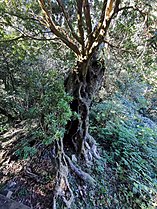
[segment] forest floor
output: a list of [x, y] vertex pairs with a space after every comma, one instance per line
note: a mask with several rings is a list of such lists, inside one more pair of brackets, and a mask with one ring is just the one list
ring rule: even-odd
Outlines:
[[[25, 121], [16, 124], [0, 134], [0, 194], [1, 194], [34, 209], [51, 209], [54, 189], [57, 166], [52, 156], [52, 147], [50, 146], [45, 147], [41, 144], [38, 144], [38, 152], [34, 155], [25, 159], [18, 156], [16, 151], [20, 148], [21, 144], [26, 142], [26, 140], [32, 142], [30, 139], [29, 130]], [[103, 150], [105, 149], [105, 145], [98, 146], [101, 159], [99, 160], [93, 159], [92, 163], [88, 165], [78, 164], [82, 170], [90, 174], [97, 182], [95, 186], [91, 186], [84, 182], [74, 173], [70, 171], [68, 180], [74, 194], [74, 203], [70, 209], [118, 209], [122, 208], [122, 202], [119, 201], [120, 193], [123, 187], [127, 189], [127, 186], [128, 183], [126, 179], [120, 182], [116, 169], [108, 163], [103, 155]], [[63, 202], [60, 198], [59, 201], [58, 199], [59, 205], [57, 209], [65, 209]], [[136, 209], [138, 207], [132, 207]]]
[[0, 174], [0, 193], [7, 196], [8, 195], [13, 199], [35, 209], [44, 208], [42, 209], [50, 208], [53, 192], [54, 177], [53, 175], [55, 170], [54, 167], [55, 166], [52, 162], [48, 150], [43, 150], [36, 156], [26, 159], [20, 159], [15, 155], [15, 151], [19, 145], [19, 141], [24, 139], [24, 137], [27, 133], [27, 129], [23, 124], [19, 124], [19, 125], [11, 129], [4, 133], [0, 135], [1, 140], [0, 165], [1, 169]]
[[[21, 159], [15, 154], [18, 147], [22, 141], [26, 139], [27, 133], [27, 128], [24, 123], [21, 123], [0, 134], [0, 145], [1, 149], [0, 154], [0, 193], [14, 200], [30, 207], [34, 209], [48, 209], [52, 208], [52, 201], [56, 170], [56, 166], [52, 159], [51, 148], [46, 149], [41, 146], [38, 152], [35, 156], [25, 159]], [[69, 181], [72, 186], [74, 190], [75, 196], [75, 204], [72, 208], [87, 208], [91, 209], [98, 208], [103, 209], [108, 208], [107, 195], [105, 198], [102, 194], [98, 194], [95, 188], [90, 187], [83, 182], [73, 174], [69, 176]], [[112, 185], [116, 184], [114, 176], [111, 169], [104, 163], [100, 165], [106, 177], [105, 181], [112, 189]], [[84, 168], [90, 172], [97, 172], [96, 170], [98, 166], [96, 161], [92, 167]], [[109, 200], [113, 199], [113, 195], [111, 195]], [[102, 192], [104, 194], [105, 189], [104, 187]], [[64, 209], [64, 206], [59, 207]]]

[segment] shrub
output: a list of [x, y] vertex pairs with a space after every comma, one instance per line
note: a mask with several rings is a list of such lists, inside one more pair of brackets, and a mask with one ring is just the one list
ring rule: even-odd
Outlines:
[[[41, 143], [45, 145], [49, 145], [59, 138], [63, 137], [65, 130], [65, 126], [67, 122], [71, 118], [72, 114], [69, 104], [72, 98], [65, 93], [64, 88], [63, 78], [58, 76], [55, 70], [50, 70], [41, 76], [40, 72], [32, 72], [30, 76], [25, 84], [26, 85], [22, 91], [20, 98], [23, 102], [21, 103], [16, 102], [16, 107], [18, 110], [21, 118], [27, 120], [28, 124], [29, 124], [30, 128], [29, 134], [31, 138], [30, 143], [27, 139], [22, 145], [21, 143], [21, 148], [17, 150], [17, 154], [25, 157], [25, 158], [31, 155], [35, 154], [34, 146]], [[33, 147], [29, 145], [33, 139]]]
[[92, 133], [97, 139], [102, 148], [103, 157], [106, 158], [106, 161], [115, 172], [117, 176], [117, 181], [119, 186], [117, 186], [117, 197], [120, 205], [124, 207], [121, 208], [155, 208], [155, 202], [153, 202], [153, 198], [157, 195], [157, 187], [156, 183], [157, 171], [157, 130], [155, 122], [154, 124], [148, 117], [147, 119], [139, 114], [138, 109], [138, 104], [123, 97], [119, 95], [113, 97], [110, 101], [100, 103], [93, 106], [91, 116], [91, 125], [90, 129]]

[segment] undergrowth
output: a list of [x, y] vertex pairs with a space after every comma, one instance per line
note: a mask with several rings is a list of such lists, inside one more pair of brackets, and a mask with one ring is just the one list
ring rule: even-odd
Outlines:
[[[83, 183], [78, 182], [74, 175], [69, 175], [69, 181], [74, 191], [75, 199], [73, 209], [78, 208], [91, 209], [95, 208], [106, 209], [155, 209], [157, 205], [157, 128], [155, 122], [146, 117], [142, 114], [141, 110], [146, 109], [149, 104], [143, 96], [137, 97], [136, 100], [129, 97], [123, 96], [119, 93], [108, 100], [94, 104], [91, 110], [90, 119], [90, 131], [92, 135], [97, 141], [99, 148], [101, 159], [93, 161], [91, 165], [82, 168], [96, 180], [96, 185], [94, 189]], [[58, 139], [63, 137], [67, 121], [73, 116], [68, 103], [73, 99], [65, 93], [64, 88], [63, 79], [59, 77], [52, 69], [44, 74], [30, 72], [31, 76], [26, 81], [23, 87], [23, 91], [18, 90], [18, 96], [10, 98], [14, 106], [16, 112], [21, 121], [26, 121], [28, 128], [28, 134], [17, 144], [16, 155], [25, 159], [34, 156], [38, 151], [38, 147], [43, 146], [48, 147], [49, 145], [53, 148], [53, 143]], [[0, 124], [0, 128], [2, 132], [8, 130], [8, 125], [5, 126]], [[51, 149], [51, 154], [54, 155], [55, 150]], [[59, 208], [64, 207], [61, 202]], [[73, 117], [78, 117], [76, 114]], [[18, 99], [20, 97], [20, 103]]]
[[[93, 106], [90, 118], [91, 122], [90, 130], [93, 136], [98, 139], [100, 147], [102, 159], [106, 162], [106, 166], [111, 169], [108, 177], [105, 177], [103, 171], [104, 167], [104, 163], [102, 163], [95, 169], [99, 170], [99, 177], [98, 181], [101, 186], [102, 196], [106, 190], [107, 196], [111, 193], [112, 198], [108, 197], [108, 202], [106, 208], [128, 208], [155, 209], [157, 205], [156, 200], [157, 202], [157, 129], [156, 124], [149, 119], [139, 114], [138, 105], [135, 101], [132, 101], [120, 95], [116, 95], [113, 99], [106, 102], [97, 103]], [[110, 177], [111, 186], [104, 183], [106, 178]]]
[[64, 81], [62, 76], [58, 76], [58, 74], [55, 70], [51, 69], [48, 72], [42, 73], [39, 71], [34, 72], [33, 70], [30, 70], [28, 74], [28, 78], [23, 85], [23, 89], [19, 89], [18, 95], [15, 97], [19, 97], [20, 103], [17, 98], [13, 101], [17, 113], [18, 111], [18, 116], [22, 121], [26, 121], [28, 132], [26, 136], [26, 140], [22, 140], [18, 142], [16, 153], [19, 157], [25, 159], [36, 154], [40, 145], [47, 146], [54, 143], [57, 140], [63, 137], [65, 130], [65, 126], [67, 122], [71, 118], [72, 114], [69, 104], [72, 99], [64, 90]]

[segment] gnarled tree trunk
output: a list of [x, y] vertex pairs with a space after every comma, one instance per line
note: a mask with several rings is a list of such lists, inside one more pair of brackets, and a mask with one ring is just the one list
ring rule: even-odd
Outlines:
[[100, 86], [102, 81], [104, 69], [101, 64], [97, 60], [96, 55], [96, 51], [99, 47], [105, 40], [105, 37], [112, 19], [119, 10], [120, 0], [106, 0], [102, 1], [102, 7], [101, 11], [100, 18], [95, 26], [93, 24], [91, 12], [93, 3], [87, 0], [77, 0], [75, 3], [76, 8], [75, 13], [77, 18], [76, 20], [76, 24], [72, 24], [71, 19], [69, 14], [66, 10], [66, 5], [63, 1], [59, 0], [56, 1], [59, 7], [62, 12], [65, 19], [65, 28], [60, 27], [59, 24], [54, 21], [55, 16], [49, 7], [49, 3], [43, 0], [39, 0], [39, 4], [41, 8], [43, 15], [43, 19], [38, 22], [41, 22], [48, 27], [54, 35], [62, 41], [68, 48], [74, 52], [78, 61], [76, 67], [70, 73], [68, 77], [65, 82], [65, 88], [68, 93], [73, 96], [73, 100], [71, 104], [71, 108], [74, 112], [78, 113], [80, 117], [69, 122], [67, 126], [67, 131], [64, 137], [64, 144], [66, 143], [70, 145], [73, 145], [76, 151], [83, 154], [85, 145], [89, 148], [89, 144], [92, 138], [88, 135], [89, 119], [89, 110], [92, 100]]
[[102, 83], [104, 71], [104, 68], [103, 63], [97, 60], [96, 56], [95, 55], [93, 56], [89, 60], [85, 60], [82, 62], [78, 62], [76, 68], [71, 71], [69, 75], [65, 81], [65, 88], [68, 93], [72, 96], [73, 96], [73, 100], [71, 103], [71, 109], [78, 114], [78, 118], [72, 119], [67, 125], [67, 131], [64, 137], [64, 143], [68, 145], [73, 146], [75, 150], [79, 154], [85, 154], [85, 145], [88, 150], [92, 146], [94, 142], [93, 138], [89, 135], [88, 131], [89, 127], [89, 110], [93, 99], [100, 87]]
[[[82, 154], [86, 160], [91, 160], [92, 156], [98, 157], [96, 151], [95, 140], [89, 135], [89, 111], [93, 98], [100, 87], [103, 79], [104, 69], [103, 63], [97, 60], [96, 52], [100, 45], [105, 41], [105, 37], [112, 19], [117, 12], [118, 14], [119, 8], [120, 0], [106, 0], [102, 1], [102, 6], [100, 18], [95, 26], [92, 23], [92, 18], [91, 11], [93, 3], [87, 0], [77, 0], [75, 5], [76, 7], [75, 16], [77, 17], [76, 24], [72, 24], [70, 16], [66, 10], [66, 6], [63, 1], [57, 0], [58, 5], [62, 12], [66, 23], [62, 29], [54, 20], [55, 18], [52, 12], [44, 0], [38, 0], [43, 14], [42, 24], [48, 26], [52, 33], [64, 43], [68, 48], [74, 52], [78, 61], [76, 66], [69, 74], [65, 82], [65, 90], [73, 97], [73, 101], [71, 103], [71, 111], [78, 113], [78, 118], [72, 118], [67, 125], [65, 134], [63, 139], [56, 141], [56, 147], [58, 163], [58, 172], [56, 181], [55, 192], [53, 200], [53, 208], [56, 209], [56, 200], [58, 196], [63, 196], [63, 200], [69, 209], [73, 198], [73, 193], [69, 187], [68, 178], [68, 166], [82, 179], [89, 182], [95, 182], [89, 175], [78, 168], [76, 166], [72, 161], [69, 155], [67, 155], [64, 145], [68, 145], [70, 148], [74, 147], [74, 153]], [[67, 199], [65, 193], [61, 193], [65, 190], [70, 194], [70, 198]], [[68, 189], [63, 188], [63, 181]]]

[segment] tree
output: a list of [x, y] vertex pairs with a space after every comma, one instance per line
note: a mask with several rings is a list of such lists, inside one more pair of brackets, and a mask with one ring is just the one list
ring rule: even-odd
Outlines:
[[[34, 33], [37, 34], [35, 24], [41, 25], [40, 27], [44, 27], [45, 31], [49, 30], [69, 48], [74, 52], [76, 64], [67, 77], [65, 83], [65, 89], [73, 97], [73, 101], [71, 104], [71, 109], [80, 115], [79, 119], [72, 120], [67, 126], [67, 132], [64, 138], [64, 142], [75, 147], [75, 151], [80, 154], [86, 155], [85, 147], [89, 147], [89, 144], [93, 144], [93, 140], [88, 133], [89, 119], [89, 108], [96, 91], [100, 88], [103, 78], [104, 68], [102, 62], [98, 61], [97, 52], [98, 48], [104, 41], [109, 26], [114, 15], [118, 13], [120, 1], [103, 1], [100, 18], [96, 24], [95, 28], [93, 28], [92, 19], [91, 3], [88, 1], [77, 1], [75, 7], [75, 14], [72, 14], [73, 18], [77, 17], [75, 25], [71, 22], [69, 14], [66, 11], [68, 4], [75, 2], [71, 1], [67, 3], [59, 0], [55, 2], [45, 1], [39, 1], [31, 5], [26, 3], [23, 10], [27, 10], [27, 15], [25, 16], [20, 12], [16, 14], [10, 10], [10, 15], [14, 15], [14, 19], [21, 19], [25, 21], [33, 21], [27, 25], [27, 29], [33, 30]], [[19, 31], [23, 34], [15, 39], [28, 38], [35, 38], [35, 35], [26, 35], [19, 27]], [[63, 17], [63, 23], [56, 22], [55, 17], [58, 11]], [[12, 24], [8, 14], [6, 13], [7, 17], [6, 20], [7, 26]], [[14, 9], [17, 4], [14, 0], [9, 3]], [[36, 6], [39, 6], [36, 12], [34, 8], [29, 9], [29, 6]], [[92, 147], [93, 152], [96, 156], [95, 146]], [[42, 16], [35, 14], [39, 12]], [[34, 14], [30, 15], [30, 10]], [[51, 15], [53, 11], [55, 15]], [[63, 27], [58, 25], [63, 24]], [[39, 27], [38, 29], [41, 32]]]
[[[75, 149], [78, 153], [83, 155], [87, 161], [87, 156], [86, 149], [91, 146], [91, 150], [96, 157], [96, 152], [93, 138], [89, 135], [88, 131], [89, 123], [89, 108], [97, 90], [100, 88], [102, 82], [104, 70], [103, 63], [100, 61], [98, 61], [97, 52], [98, 48], [104, 41], [104, 39], [112, 19], [114, 15], [118, 12], [119, 8], [120, 1], [104, 1], [102, 6], [101, 17], [94, 29], [92, 25], [91, 6], [89, 1], [77, 1], [76, 4], [77, 22], [74, 30], [74, 26], [70, 20], [69, 15], [66, 11], [66, 6], [63, 2], [58, 0], [58, 6], [64, 16], [66, 28], [64, 32], [63, 27], [59, 27], [55, 22], [51, 16], [49, 8], [45, 1], [39, 1], [44, 17], [43, 21], [57, 37], [63, 41], [74, 53], [76, 57], [76, 65], [69, 74], [65, 81], [65, 88], [68, 93], [73, 96], [73, 100], [71, 104], [71, 109], [79, 114], [79, 119], [71, 120], [67, 126], [67, 131], [64, 137], [64, 142], [69, 144], [71, 146], [73, 145]], [[70, 31], [70, 35], [66, 35], [69, 33]]]
[[[76, 153], [87, 161], [91, 160], [92, 156], [99, 158], [96, 148], [96, 143], [92, 136], [89, 133], [89, 112], [92, 101], [102, 84], [105, 69], [104, 60], [99, 58], [99, 51], [106, 46], [104, 44], [110, 45], [107, 38], [111, 26], [116, 20], [117, 15], [121, 12], [132, 9], [145, 17], [148, 16], [137, 7], [142, 2], [139, 1], [135, 4], [131, 5], [126, 1], [115, 0], [93, 1], [86, 0], [68, 1], [55, 0], [57, 1], [41, 0], [32, 2], [28, 1], [24, 2], [11, 0], [6, 2], [2, 9], [4, 15], [5, 14], [3, 23], [4, 27], [9, 27], [13, 28], [14, 36], [7, 40], [19, 40], [30, 39], [43, 40], [47, 39], [53, 41], [57, 40], [61, 41], [73, 52], [75, 59], [75, 66], [70, 70], [68, 75], [65, 80], [65, 89], [73, 98], [73, 99], [70, 105], [72, 111], [76, 113], [77, 117], [71, 119], [66, 126], [65, 136], [56, 142], [56, 149], [61, 151], [57, 153], [59, 161], [59, 169], [58, 174], [59, 182], [56, 186], [56, 192], [54, 198], [54, 209], [55, 207], [55, 199], [59, 194], [62, 178], [70, 191], [71, 197], [69, 200], [65, 199], [66, 206], [69, 206], [73, 196], [67, 180], [66, 164], [69, 164], [72, 169], [85, 181], [93, 181], [93, 179], [87, 174], [80, 170], [73, 164], [65, 151], [65, 146], [71, 149], [72, 153]], [[18, 24], [17, 28], [13, 23], [13, 19]]]

